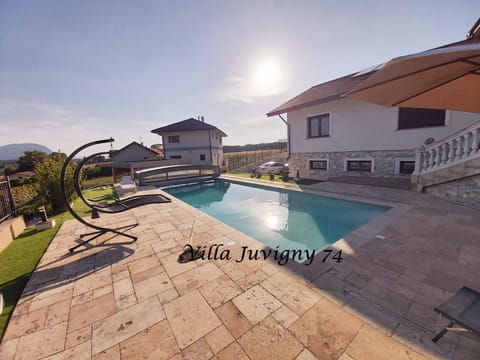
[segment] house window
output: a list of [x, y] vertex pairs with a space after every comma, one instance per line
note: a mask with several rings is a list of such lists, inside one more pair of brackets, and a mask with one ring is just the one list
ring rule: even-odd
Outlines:
[[180, 155], [174, 155], [170, 156], [170, 159], [180, 159], [183, 157]]
[[206, 159], [206, 155], [204, 154], [200, 154], [200, 159], [201, 161], [205, 161]]
[[399, 161], [399, 173], [402, 174], [411, 174], [414, 172], [415, 166], [415, 161]]
[[371, 172], [372, 170], [372, 161], [370, 160], [347, 160], [347, 171], [352, 171]]
[[405, 108], [400, 108], [399, 111], [398, 129], [408, 129], [430, 127], [441, 126], [445, 126], [445, 110], [429, 109]]
[[328, 170], [328, 160], [309, 160], [309, 169], [314, 170]]
[[330, 114], [324, 114], [320, 115], [312, 116], [307, 118], [308, 128], [308, 138], [325, 137], [330, 136]]
[[180, 141], [180, 136], [176, 135], [174, 136], [168, 136], [168, 142], [171, 143], [179, 143]]

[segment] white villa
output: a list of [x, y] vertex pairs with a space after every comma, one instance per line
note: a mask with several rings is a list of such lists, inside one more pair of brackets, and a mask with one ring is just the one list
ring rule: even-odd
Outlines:
[[159, 128], [152, 130], [151, 132], [162, 136], [163, 148], [165, 159], [180, 160], [184, 163], [188, 163], [196, 165], [212, 165], [221, 166], [223, 161], [223, 151], [222, 138], [227, 136], [224, 132], [212, 125], [205, 123], [202, 116], [199, 120], [192, 118], [178, 122]]
[[345, 94], [375, 71], [371, 69], [366, 71], [353, 74], [314, 86], [268, 113], [267, 116], [287, 114], [290, 156], [288, 160], [292, 175], [299, 173], [300, 177], [315, 179], [324, 179], [342, 176], [387, 177], [409, 177], [415, 167], [415, 150], [445, 137], [480, 119], [480, 114], [440, 110], [404, 108], [389, 108], [345, 97]]

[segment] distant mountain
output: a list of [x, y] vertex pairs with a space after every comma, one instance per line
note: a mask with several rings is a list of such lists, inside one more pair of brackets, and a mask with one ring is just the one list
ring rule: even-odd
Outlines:
[[31, 143], [24, 143], [20, 144], [11, 144], [0, 146], [0, 160], [16, 160], [23, 155], [25, 151], [31, 151], [35, 150], [44, 152], [48, 154], [52, 152], [50, 149], [45, 146], [37, 144]]

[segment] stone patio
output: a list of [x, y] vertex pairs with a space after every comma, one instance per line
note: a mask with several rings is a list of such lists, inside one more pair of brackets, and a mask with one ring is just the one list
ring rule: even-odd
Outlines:
[[[289, 263], [283, 267], [271, 260], [237, 262], [242, 246], [263, 249], [261, 243], [176, 199], [167, 204], [143, 206], [115, 216], [104, 215], [96, 222], [116, 226], [139, 222], [130, 232], [138, 236], [138, 242], [130, 243], [127, 238], [105, 235], [82, 251], [69, 255], [67, 250], [87, 228], [73, 220], [64, 223], [33, 274], [15, 310], [0, 347], [0, 359], [211, 359], [415, 359], [438, 358], [473, 359], [480, 353], [480, 339], [472, 334], [447, 333], [436, 345], [429, 339], [448, 322], [432, 310], [464, 284], [480, 290], [480, 238], [480, 212], [408, 191], [339, 183], [319, 183], [296, 190], [388, 205], [393, 208], [334, 244], [332, 248], [343, 249], [343, 262], [327, 261], [322, 264], [323, 254], [318, 254], [311, 266]], [[177, 259], [188, 239], [195, 219], [194, 245], [223, 243], [232, 255], [230, 260], [211, 259], [179, 264]]]

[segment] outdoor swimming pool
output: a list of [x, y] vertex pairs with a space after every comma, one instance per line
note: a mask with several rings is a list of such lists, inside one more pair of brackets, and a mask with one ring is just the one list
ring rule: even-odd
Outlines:
[[315, 195], [300, 192], [253, 185], [226, 180], [217, 179], [213, 181], [165, 188], [163, 190], [208, 214], [265, 244], [274, 249], [278, 246], [279, 250], [314, 250], [319, 251], [368, 222], [374, 217], [386, 211], [390, 208], [380, 206]]

